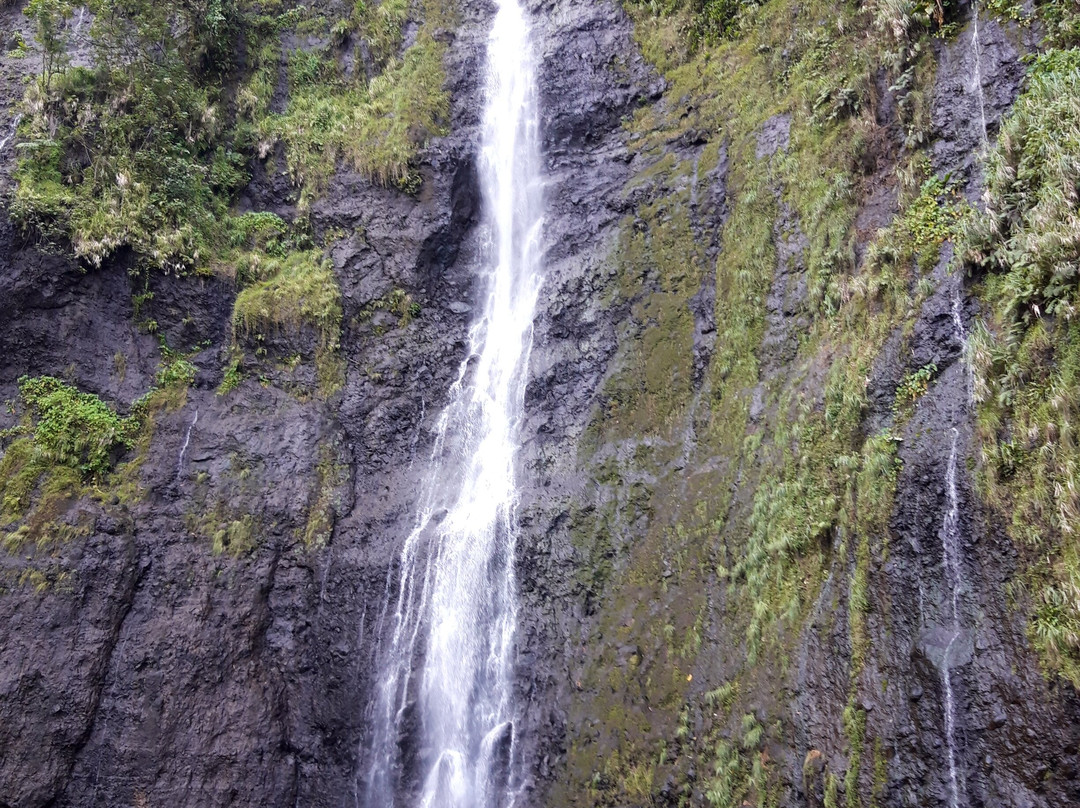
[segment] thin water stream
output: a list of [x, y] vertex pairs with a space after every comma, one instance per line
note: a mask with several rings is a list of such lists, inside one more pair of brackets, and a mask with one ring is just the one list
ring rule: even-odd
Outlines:
[[959, 613], [959, 593], [963, 583], [961, 563], [961, 539], [959, 521], [959, 500], [957, 488], [957, 455], [958, 431], [954, 427], [950, 453], [946, 470], [946, 488], [948, 504], [942, 527], [943, 551], [943, 566], [951, 597], [951, 635], [943, 656], [941, 668], [945, 701], [944, 719], [949, 773], [950, 795], [950, 808], [957, 808], [966, 803], [964, 777], [958, 766], [957, 733], [957, 707], [953, 689], [952, 674], [953, 650], [963, 633]]
[[535, 71], [526, 16], [516, 0], [499, 0], [487, 47], [486, 101], [480, 159], [480, 178], [488, 241], [480, 282], [483, 311], [470, 328], [469, 348], [438, 423], [430, 473], [423, 486], [417, 521], [387, 582], [386, 599], [379, 622], [378, 682], [363, 802], [368, 808], [406, 803], [427, 808], [505, 807], [513, 802], [515, 739], [512, 675], [517, 606], [514, 564], [517, 492], [514, 467], [540, 275], [541, 192]]
[[[944, 697], [944, 720], [946, 748], [949, 772], [949, 808], [959, 808], [967, 804], [965, 778], [958, 760], [958, 707], [955, 696], [952, 668], [964, 639], [960, 610], [960, 594], [965, 584], [962, 560], [962, 539], [959, 496], [957, 483], [959, 431], [955, 426], [952, 430], [950, 451], [946, 467], [945, 482], [947, 505], [941, 528], [944, 578], [949, 591], [949, 640], [944, 650], [941, 665], [942, 684]], [[972, 384], [967, 331], [963, 322], [961, 290], [958, 286], [952, 298], [951, 312], [955, 337], [960, 344], [961, 351], [960, 360], [964, 367], [965, 400], [969, 401], [972, 394]]]
[[183, 475], [184, 460], [190, 441], [193, 429], [197, 423], [200, 411], [196, 409], [192, 420], [189, 424], [186, 431], [184, 440], [178, 457], [176, 478], [178, 479]]
[[974, 57], [974, 68], [972, 82], [972, 89], [977, 95], [979, 106], [981, 140], [984, 150], [988, 145], [987, 125], [985, 107], [985, 99], [982, 85], [981, 52], [979, 33], [979, 9], [977, 0], [972, 0], [973, 25], [972, 32], [972, 45]]
[[4, 150], [8, 143], [12, 141], [17, 132], [17, 128], [22, 118], [22, 115], [16, 115], [12, 121], [9, 132], [7, 135], [0, 139], [0, 153]]

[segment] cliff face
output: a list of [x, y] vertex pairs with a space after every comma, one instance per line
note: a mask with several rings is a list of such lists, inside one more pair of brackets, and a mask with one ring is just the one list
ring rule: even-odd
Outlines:
[[[697, 6], [534, 1], [547, 177], [546, 270], [522, 428], [518, 728], [525, 805], [553, 805], [1071, 805], [1080, 800], [1080, 702], [1062, 667], [1032, 645], [1032, 557], [981, 480], [987, 441], [964, 348], [978, 321], [991, 317], [984, 275], [953, 255], [983, 188], [983, 156], [1024, 82], [1023, 54], [1040, 47], [1052, 16], [1022, 27], [953, 3], [899, 33], [867, 9], [776, 1], [746, 8], [720, 32]], [[386, 576], [411, 526], [438, 415], [464, 351], [480, 242], [476, 149], [487, 4], [461, 3], [451, 19], [411, 9], [399, 47], [438, 42], [450, 106], [396, 188], [345, 158], [310, 196], [288, 134], [249, 155], [234, 211], [273, 212], [329, 258], [341, 311], [333, 347], [309, 320], [246, 331], [237, 294], [259, 284], [230, 273], [149, 271], [135, 244], [120, 244], [99, 263], [70, 257], [81, 243], [0, 222], [0, 397], [13, 401], [0, 426], [32, 428], [34, 409], [18, 378], [53, 376], [139, 417], [138, 435], [114, 450], [107, 473], [80, 477], [57, 496], [46, 469], [22, 499], [7, 477], [0, 631], [0, 805], [343, 805], [356, 798]], [[268, 107], [288, 116], [294, 53], [327, 48], [335, 60], [378, 69], [375, 38], [335, 41], [283, 28]], [[4, 128], [39, 57], [11, 55], [0, 56]], [[0, 8], [3, 30], [33, 33], [19, 6]], [[242, 108], [247, 54], [220, 108]], [[67, 40], [74, 65], [91, 63], [91, 46], [83, 31]], [[0, 148], [0, 183], [15, 188], [15, 151]], [[7, 457], [26, 436], [7, 434]]]

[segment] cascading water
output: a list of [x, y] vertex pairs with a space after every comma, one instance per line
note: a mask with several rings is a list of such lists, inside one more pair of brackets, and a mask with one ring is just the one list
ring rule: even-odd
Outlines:
[[984, 94], [982, 86], [981, 65], [981, 52], [979, 34], [979, 10], [977, 0], [972, 0], [973, 23], [972, 30], [972, 46], [974, 58], [974, 68], [972, 82], [972, 89], [977, 95], [979, 106], [979, 116], [981, 140], [984, 150], [988, 145], [988, 141]]
[[970, 352], [970, 346], [966, 329], [963, 321], [962, 310], [961, 288], [959, 284], [952, 298], [951, 312], [954, 328], [954, 332], [961, 348], [961, 360], [964, 366], [967, 398], [969, 406], [973, 409], [975, 405], [974, 394], [974, 368]]
[[177, 465], [177, 480], [181, 477], [183, 473], [184, 459], [189, 445], [192, 432], [198, 420], [199, 410], [196, 408], [193, 419], [189, 424], [186, 431], [185, 436], [179, 455]]
[[[469, 808], [505, 806], [513, 802], [514, 733], [512, 693], [513, 646], [516, 621], [516, 586], [514, 569], [516, 488], [514, 466], [517, 426], [521, 418], [535, 307], [540, 285], [539, 242], [542, 220], [535, 71], [525, 13], [516, 0], [500, 0], [488, 41], [486, 102], [481, 159], [482, 194], [489, 237], [484, 276], [486, 295], [483, 312], [470, 328], [469, 351], [450, 393], [450, 400], [438, 423], [432, 462], [414, 529], [405, 542], [397, 570], [391, 572], [379, 625], [378, 684], [372, 719], [370, 760], [363, 792], [366, 806], [393, 806], [405, 792], [420, 791], [408, 801], [425, 808]], [[417, 751], [415, 756], [402, 755], [402, 747]]]
[[959, 808], [966, 790], [964, 780], [957, 763], [957, 710], [952, 683], [953, 650], [963, 633], [960, 622], [958, 599], [963, 580], [960, 553], [959, 499], [956, 482], [958, 430], [954, 428], [950, 453], [946, 469], [946, 488], [948, 505], [942, 526], [943, 562], [946, 582], [950, 589], [951, 621], [951, 635], [944, 652], [941, 667], [945, 704], [944, 717], [950, 786], [950, 808]]
[[[959, 664], [964, 637], [959, 607], [960, 592], [964, 585], [962, 561], [960, 506], [957, 484], [957, 469], [959, 430], [953, 427], [950, 451], [946, 467], [945, 482], [947, 505], [941, 528], [944, 578], [949, 591], [949, 639], [942, 654], [941, 670], [944, 705], [945, 740], [949, 771], [949, 808], [959, 808], [966, 803], [966, 782], [958, 763], [957, 733], [958, 727], [958, 709], [954, 693], [952, 668], [954, 663]], [[973, 390], [967, 333], [963, 320], [961, 292], [959, 287], [955, 290], [952, 300], [951, 312], [955, 336], [961, 347], [960, 360], [963, 364], [966, 396], [969, 401]]]
[[15, 136], [17, 129], [22, 117], [21, 115], [16, 115], [13, 119], [10, 129], [9, 134], [2, 138], [0, 138], [0, 152], [2, 152], [9, 142], [11, 142]]

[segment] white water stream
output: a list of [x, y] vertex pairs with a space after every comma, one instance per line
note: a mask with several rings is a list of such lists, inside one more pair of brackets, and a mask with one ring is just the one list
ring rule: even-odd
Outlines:
[[22, 117], [21, 115], [15, 115], [11, 124], [9, 134], [2, 138], [0, 138], [0, 152], [2, 152], [7, 145], [16, 136], [17, 129]]
[[967, 332], [963, 321], [961, 291], [962, 287], [959, 283], [952, 298], [951, 313], [956, 337], [960, 344], [961, 350], [961, 361], [964, 367], [966, 394], [969, 407], [974, 411], [975, 404], [974, 395], [975, 386], [974, 381], [974, 366], [972, 360]]
[[984, 150], [988, 147], [987, 125], [985, 107], [985, 99], [982, 86], [981, 49], [979, 35], [979, 9], [977, 0], [973, 0], [972, 5], [973, 20], [972, 35], [972, 46], [974, 57], [974, 68], [972, 82], [972, 89], [977, 95], [979, 106], [981, 140]]
[[[963, 582], [961, 538], [957, 484], [957, 448], [959, 432], [953, 427], [950, 453], [946, 469], [946, 489], [948, 504], [941, 531], [942, 536], [944, 577], [950, 592], [950, 638], [945, 648], [941, 664], [941, 672], [944, 697], [944, 715], [945, 737], [949, 775], [949, 808], [960, 808], [967, 805], [966, 780], [958, 762], [957, 732], [958, 728], [958, 711], [953, 684], [952, 670], [954, 651], [964, 635], [959, 612], [959, 595]], [[982, 85], [981, 49], [979, 33], [979, 9], [977, 0], [972, 1], [972, 50], [974, 62], [971, 90], [977, 96], [979, 108], [979, 131], [984, 152], [989, 147], [984, 93]], [[955, 335], [961, 346], [961, 361], [964, 365], [966, 395], [970, 406], [974, 404], [973, 367], [970, 360], [968, 338], [962, 315], [962, 300], [959, 287], [953, 295], [951, 311]]]
[[963, 583], [961, 561], [961, 540], [959, 518], [959, 501], [957, 487], [957, 456], [958, 430], [954, 428], [950, 453], [946, 470], [946, 488], [948, 504], [942, 527], [943, 553], [943, 563], [946, 581], [951, 593], [951, 636], [944, 653], [941, 666], [945, 704], [945, 713], [944, 717], [950, 786], [950, 808], [959, 808], [963, 803], [966, 789], [963, 775], [957, 764], [957, 708], [954, 696], [951, 667], [953, 649], [963, 633], [960, 622], [958, 598], [960, 589]]
[[[379, 622], [378, 681], [363, 802], [370, 807], [406, 802], [425, 808], [470, 808], [506, 806], [513, 802], [514, 734], [512, 692], [513, 655], [517, 608], [514, 566], [517, 491], [514, 464], [535, 309], [540, 284], [539, 243], [542, 220], [535, 71], [526, 16], [515, 0], [500, 0], [488, 41], [486, 91], [480, 177], [489, 242], [481, 280], [483, 311], [470, 328], [468, 353], [438, 424], [430, 474], [424, 485], [415, 527], [405, 542], [397, 569], [391, 571], [383, 613]], [[415, 782], [418, 794], [404, 798]]]
[[[954, 426], [945, 478], [947, 505], [941, 528], [944, 578], [949, 591], [950, 638], [945, 648], [941, 664], [941, 671], [944, 696], [944, 714], [945, 738], [949, 772], [949, 808], [959, 808], [967, 804], [965, 778], [958, 764], [957, 732], [958, 724], [958, 708], [954, 694], [952, 670], [954, 652], [959, 641], [963, 647], [963, 632], [959, 608], [960, 591], [964, 585], [962, 561], [962, 541], [960, 521], [960, 506], [957, 485], [957, 471], [959, 430]], [[961, 291], [959, 285], [952, 298], [951, 312], [955, 336], [960, 344], [967, 400], [973, 395], [972, 372], [967, 334], [963, 320]]]
[[199, 412], [196, 408], [193, 419], [189, 424], [186, 431], [184, 440], [178, 457], [176, 478], [178, 479], [182, 476], [183, 472], [184, 459], [189, 445], [192, 432], [198, 420]]

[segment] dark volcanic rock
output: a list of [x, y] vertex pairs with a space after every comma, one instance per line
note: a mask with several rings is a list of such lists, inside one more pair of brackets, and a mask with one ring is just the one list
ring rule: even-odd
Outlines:
[[[452, 133], [431, 143], [422, 156], [422, 187], [414, 197], [342, 170], [309, 212], [314, 231], [335, 236], [328, 253], [344, 298], [343, 386], [325, 399], [312, 395], [312, 374], [253, 359], [238, 390], [217, 395], [231, 345], [234, 289], [226, 280], [156, 276], [134, 288], [127, 254], [91, 271], [37, 247], [0, 216], [0, 397], [14, 399], [21, 374], [63, 376], [125, 410], [152, 387], [163, 356], [148, 320], [173, 349], [190, 350], [199, 374], [184, 399], [157, 413], [153, 441], [138, 474], [141, 496], [86, 498], [63, 516], [83, 537], [0, 553], [0, 808], [111, 806], [352, 806], [362, 785], [381, 608], [401, 545], [412, 526], [438, 418], [466, 354], [468, 322], [479, 306], [475, 269], [485, 243], [476, 154], [490, 2], [464, 2], [457, 30], [445, 33]], [[646, 534], [652, 515], [635, 500], [666, 474], [681, 501], [733, 493], [732, 513], [747, 509], [754, 468], [727, 468], [733, 458], [695, 454], [699, 435], [714, 429], [709, 376], [718, 352], [717, 261], [731, 208], [729, 142], [689, 127], [656, 154], [628, 148], [623, 122], [666, 89], [638, 52], [627, 17], [617, 1], [530, 0], [541, 70], [542, 137], [546, 168], [545, 279], [534, 334], [521, 435], [517, 719], [498, 754], [520, 765], [520, 806], [549, 805], [575, 743], [592, 741], [610, 715], [595, 715], [580, 671], [608, 663], [629, 691], [652, 662], [631, 616], [636, 607], [660, 621], [672, 601], [617, 604], [580, 582], [589, 564], [617, 566]], [[761, 691], [746, 695], [746, 720], [770, 724], [761, 756], [777, 768], [781, 806], [824, 806], [827, 779], [850, 766], [842, 719], [849, 702], [862, 712], [886, 766], [882, 807], [948, 805], [943, 679], [947, 670], [957, 701], [959, 761], [971, 805], [1064, 806], [1080, 804], [1080, 703], [1071, 687], [1044, 679], [1005, 587], [1020, 562], [1002, 527], [981, 510], [969, 466], [975, 451], [968, 375], [960, 336], [978, 312], [945, 248], [909, 328], [892, 334], [866, 379], [865, 435], [896, 427], [895, 391], [909, 373], [934, 364], [935, 376], [897, 437], [902, 464], [888, 550], [870, 560], [869, 656], [852, 692], [848, 627], [850, 547], [835, 528], [814, 536], [828, 572], [803, 624], [792, 628], [786, 671], [761, 670]], [[641, 334], [631, 301], [614, 294], [618, 235], [643, 207], [675, 191], [686, 192], [688, 229], [706, 267], [693, 281], [685, 310], [690, 392], [703, 406], [678, 425], [675, 448], [632, 438], [601, 447], [597, 454], [618, 464], [632, 455], [668, 451], [663, 467], [602, 488], [579, 457], [623, 348]], [[990, 137], [1019, 90], [1024, 70], [1012, 32], [981, 19], [977, 84], [972, 21], [950, 43], [938, 44], [930, 149], [936, 170], [964, 175], [974, 199], [983, 117]], [[749, 435], [778, 414], [766, 411], [766, 387], [784, 384], [811, 316], [806, 279], [810, 228], [776, 190], [779, 215], [769, 224], [776, 260], [765, 292], [756, 386], [745, 391]], [[874, 77], [882, 135], [859, 169], [868, 183], [855, 219], [857, 259], [897, 211], [895, 168], [901, 158], [895, 100], [883, 73]], [[728, 575], [711, 556], [700, 565], [701, 661], [692, 688], [703, 694], [744, 663], [745, 639], [726, 626]], [[943, 570], [942, 527], [949, 504], [945, 478], [955, 440], [962, 558], [958, 635]], [[258, 164], [239, 206], [296, 216], [295, 187], [268, 162]], [[705, 804], [712, 761], [694, 759], [682, 783], [669, 776], [653, 784], [653, 805]], [[797, 134], [790, 114], [777, 114], [753, 133], [748, 153], [763, 167], [781, 162]], [[599, 558], [590, 558], [570, 537], [580, 503], [586, 516], [610, 507], [617, 525]], [[23, 74], [40, 66], [0, 56], [0, 142]], [[270, 354], [313, 353], [315, 336], [305, 332], [268, 335]], [[410, 321], [372, 306], [395, 291], [408, 295], [421, 312]], [[312, 515], [330, 490], [329, 541], [308, 542]], [[649, 170], [667, 156], [691, 168], [669, 187]], [[598, 627], [618, 626], [607, 658], [588, 645]], [[664, 589], [686, 571], [667, 557], [653, 573]], [[28, 22], [10, 6], [0, 8], [0, 29], [28, 31]], [[402, 749], [409, 781], [425, 751], [408, 739]], [[868, 794], [876, 776], [867, 749], [859, 783]], [[12, 150], [0, 147], [0, 189], [10, 175]], [[700, 733], [706, 717], [686, 711], [686, 734]], [[674, 720], [683, 705], [643, 705]], [[810, 390], [829, 370], [804, 367]], [[734, 519], [706, 527], [714, 540]], [[136, 312], [132, 296], [153, 291]], [[698, 480], [724, 480], [719, 493]]]
[[[447, 57], [453, 134], [430, 145], [421, 168], [425, 183], [415, 199], [343, 171], [311, 211], [315, 231], [344, 233], [329, 252], [343, 293], [345, 386], [326, 404], [246, 381], [233, 394], [216, 396], [231, 335], [232, 287], [221, 281], [155, 276], [137, 313], [125, 255], [89, 272], [22, 241], [9, 222], [0, 223], [0, 284], [6, 325], [0, 334], [0, 390], [10, 399], [20, 374], [58, 374], [124, 408], [152, 386], [161, 356], [157, 340], [139, 327], [151, 320], [173, 349], [196, 349], [197, 382], [179, 409], [158, 416], [152, 451], [141, 468], [142, 501], [96, 509], [97, 531], [58, 550], [51, 562], [68, 582], [39, 594], [29, 587], [13, 587], [0, 600], [5, 619], [0, 639], [0, 805], [341, 805], [356, 792], [373, 675], [374, 631], [388, 570], [411, 524], [434, 426], [462, 356], [475, 296], [473, 273], [480, 247], [476, 150], [483, 53], [490, 6], [467, 3]], [[549, 165], [545, 310], [537, 323], [524, 465], [537, 483], [522, 493], [525, 510], [545, 509], [552, 463], [571, 487], [571, 446], [583, 427], [617, 337], [595, 294], [607, 281], [606, 257], [620, 213], [619, 195], [631, 171], [620, 128], [623, 117], [660, 87], [633, 47], [628, 20], [614, 3], [580, 4], [566, 1], [535, 4], [539, 52], [543, 62], [544, 149]], [[562, 615], [552, 608], [558, 574], [540, 544], [522, 543], [526, 603], [521, 634], [521, 760], [541, 761], [561, 744], [559, 667], [550, 659]], [[330, 546], [308, 549], [302, 539], [327, 455], [349, 469]], [[293, 215], [293, 189], [260, 165], [239, 206]], [[237, 558], [210, 552], [212, 536], [246, 515], [252, 516], [256, 549]], [[380, 314], [369, 322], [364, 307], [398, 288], [409, 294], [422, 313], [404, 328]], [[269, 335], [265, 347], [309, 351], [303, 336]], [[41, 560], [10, 557], [4, 563], [13, 580]], [[291, 378], [271, 366], [249, 368], [278, 385]], [[704, 346], [712, 307], [704, 297], [701, 314]]]

